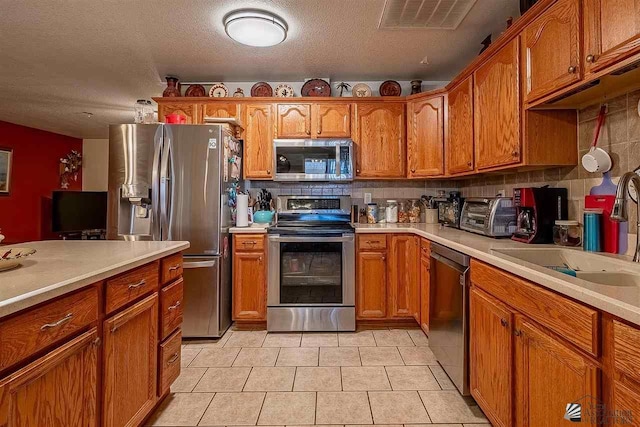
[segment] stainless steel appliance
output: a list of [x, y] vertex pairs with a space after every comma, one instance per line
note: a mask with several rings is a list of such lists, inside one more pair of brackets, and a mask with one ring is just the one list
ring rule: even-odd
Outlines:
[[274, 177], [274, 181], [353, 181], [353, 141], [348, 139], [275, 139], [274, 144], [274, 163], [273, 168], [276, 172]]
[[470, 257], [433, 242], [431, 242], [431, 274], [429, 324], [429, 346], [440, 364], [462, 395], [469, 395], [469, 338], [468, 334], [469, 286], [469, 280], [468, 276], [470, 261]]
[[460, 192], [452, 191], [447, 199], [448, 200], [438, 202], [438, 222], [450, 227], [460, 228], [460, 223], [461, 213], [464, 203], [464, 198], [460, 197]]
[[518, 188], [514, 189], [514, 205], [516, 206], [517, 226], [512, 238], [514, 240], [526, 243], [539, 244], [553, 243], [553, 227], [556, 220], [566, 220], [568, 216], [568, 190], [565, 188], [550, 188], [547, 186], [543, 187]]
[[469, 198], [465, 199], [460, 221], [460, 229], [491, 237], [509, 237], [516, 231], [516, 209], [512, 198], [504, 197], [497, 197], [493, 198]]
[[331, 196], [282, 196], [277, 198], [276, 224], [268, 229], [268, 239], [269, 243], [267, 329], [271, 331], [355, 331], [355, 234], [350, 222], [351, 201], [349, 197]]
[[220, 337], [231, 323], [231, 265], [228, 230], [232, 223], [229, 197], [235, 197], [235, 190], [241, 185], [240, 158], [240, 146], [226, 125], [200, 125], [126, 124], [110, 126], [109, 159], [108, 218], [108, 239], [141, 240], [187, 240], [192, 245], [184, 253], [184, 310], [183, 337]]

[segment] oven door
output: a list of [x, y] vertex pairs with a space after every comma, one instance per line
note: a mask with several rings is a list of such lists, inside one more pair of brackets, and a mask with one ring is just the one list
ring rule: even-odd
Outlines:
[[353, 234], [344, 234], [340, 236], [306, 236], [269, 235], [268, 294], [268, 307], [286, 307], [309, 306], [318, 307], [355, 306], [355, 247]]

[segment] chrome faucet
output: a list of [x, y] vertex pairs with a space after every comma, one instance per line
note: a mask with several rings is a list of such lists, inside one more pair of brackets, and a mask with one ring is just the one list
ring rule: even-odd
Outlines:
[[[636, 191], [640, 192], [640, 176], [633, 172], [626, 172], [620, 179], [617, 188], [615, 201], [611, 215], [611, 219], [618, 222], [624, 222], [628, 221], [628, 188], [630, 183], [633, 182]], [[640, 263], [640, 238], [637, 236], [636, 243], [636, 248], [633, 261]], [[638, 228], [640, 231], [640, 206], [638, 206], [637, 213], [637, 218]]]

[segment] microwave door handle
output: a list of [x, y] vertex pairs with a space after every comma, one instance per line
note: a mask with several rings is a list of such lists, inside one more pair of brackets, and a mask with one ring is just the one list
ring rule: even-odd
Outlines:
[[341, 146], [340, 144], [336, 144], [336, 151], [335, 170], [334, 172], [336, 177], [340, 177], [341, 175], [340, 159], [341, 151]]

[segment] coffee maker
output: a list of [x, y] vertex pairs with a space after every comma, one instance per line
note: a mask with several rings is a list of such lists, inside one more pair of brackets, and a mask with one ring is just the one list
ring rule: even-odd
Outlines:
[[514, 189], [514, 203], [516, 207], [516, 215], [517, 221], [516, 230], [512, 237], [513, 240], [528, 243], [538, 244], [553, 243], [553, 227], [556, 220], [565, 220], [568, 216], [568, 192], [566, 188], [550, 188], [547, 186], [543, 187], [519, 188]]

